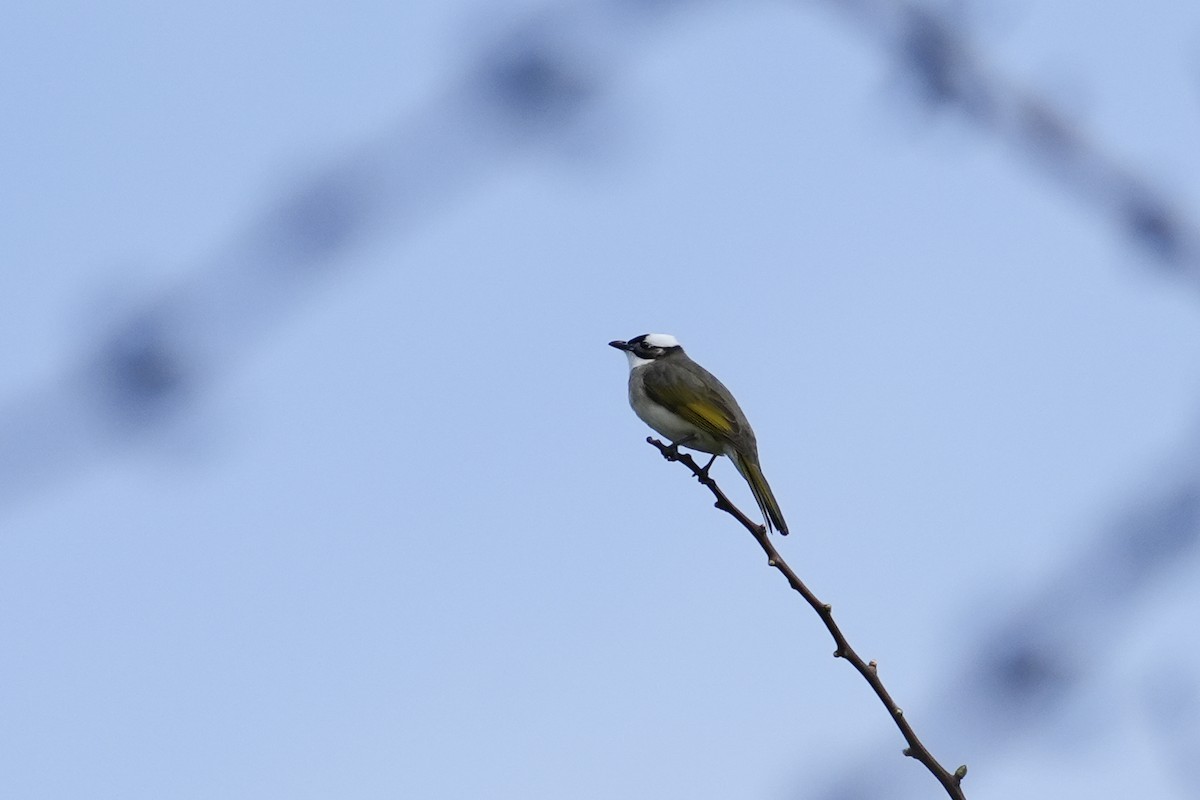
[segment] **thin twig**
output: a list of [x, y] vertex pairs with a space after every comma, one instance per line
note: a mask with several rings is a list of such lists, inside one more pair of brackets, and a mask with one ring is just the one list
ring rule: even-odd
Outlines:
[[768, 565], [777, 569], [789, 583], [819, 615], [837, 645], [833, 656], [845, 659], [861, 674], [887, 709], [908, 744], [903, 753], [923, 764], [938, 780], [952, 799], [966, 800], [960, 783], [967, 772], [966, 764], [959, 767], [951, 773], [937, 761], [919, 739], [901, 709], [895, 702], [879, 677], [876, 662], [867, 663], [855, 652], [834, 620], [830, 605], [821, 601], [800, 579], [776, 550], [765, 527], [755, 523], [731, 502], [714, 480], [689, 454], [681, 453], [674, 447], [649, 436], [646, 441], [657, 448], [666, 460], [682, 463], [690, 469], [699, 482], [708, 488], [716, 498], [716, 508], [729, 513], [751, 533], [768, 558]]

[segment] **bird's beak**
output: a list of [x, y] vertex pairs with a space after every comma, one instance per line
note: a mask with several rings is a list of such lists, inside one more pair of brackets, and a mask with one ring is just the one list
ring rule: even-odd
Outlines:
[[617, 340], [609, 342], [609, 346], [616, 348], [620, 350], [628, 352], [630, 348], [629, 344], [625, 341]]

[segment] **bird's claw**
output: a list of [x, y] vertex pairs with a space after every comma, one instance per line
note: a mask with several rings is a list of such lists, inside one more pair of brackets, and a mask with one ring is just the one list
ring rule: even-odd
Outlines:
[[[679, 446], [686, 446], [694, 437], [688, 436], [677, 441], [671, 442], [670, 445], [663, 446], [658, 442], [660, 449], [663, 453], [664, 457], [671, 461], [678, 461], [681, 457], [679, 450]], [[647, 441], [654, 443], [656, 441], [652, 437], [648, 437]]]

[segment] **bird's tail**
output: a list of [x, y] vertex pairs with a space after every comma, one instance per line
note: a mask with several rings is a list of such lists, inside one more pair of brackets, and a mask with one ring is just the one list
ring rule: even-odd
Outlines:
[[732, 459], [739, 472], [746, 480], [763, 515], [768, 530], [774, 529], [783, 535], [788, 535], [788, 529], [778, 504], [769, 485], [764, 476], [756, 456], [748, 456], [738, 453], [734, 453]]

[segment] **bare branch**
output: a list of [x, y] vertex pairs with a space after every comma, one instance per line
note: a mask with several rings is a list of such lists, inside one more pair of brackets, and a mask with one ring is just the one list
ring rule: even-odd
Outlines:
[[715, 507], [730, 514], [749, 531], [767, 556], [769, 566], [776, 568], [794, 589], [817, 613], [837, 645], [833, 656], [847, 660], [868, 683], [885, 707], [907, 742], [904, 755], [914, 758], [926, 767], [942, 785], [952, 799], [966, 800], [960, 783], [967, 773], [966, 765], [959, 766], [954, 772], [950, 772], [938, 762], [919, 739], [902, 710], [895, 702], [879, 677], [876, 661], [864, 662], [851, 646], [833, 618], [831, 605], [821, 601], [802, 581], [778, 553], [765, 527], [755, 523], [733, 504], [705, 469], [700, 467], [691, 455], [679, 452], [677, 448], [653, 437], [647, 437], [647, 442], [657, 448], [666, 460], [680, 463], [689, 468], [698, 481], [709, 489], [716, 498]]

